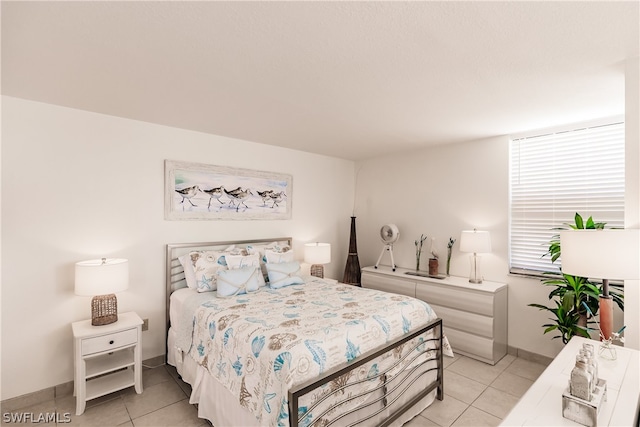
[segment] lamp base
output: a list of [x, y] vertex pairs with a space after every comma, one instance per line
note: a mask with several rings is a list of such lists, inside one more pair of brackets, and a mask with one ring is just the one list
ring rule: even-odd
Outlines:
[[610, 340], [611, 338], [613, 326], [613, 298], [610, 296], [600, 295], [599, 300], [599, 315], [600, 319], [599, 324], [601, 332], [601, 340], [603, 341]]
[[612, 360], [617, 360], [617, 352], [615, 346], [612, 345], [612, 339], [602, 340], [599, 349], [599, 356], [605, 359]]
[[310, 274], [313, 276], [320, 278], [324, 278], [324, 269], [322, 264], [312, 264], [310, 268]]
[[475, 254], [470, 255], [470, 274], [469, 283], [480, 284], [483, 282], [482, 277], [480, 274], [480, 257]]
[[94, 296], [91, 301], [91, 309], [92, 315], [91, 324], [94, 326], [100, 326], [110, 324], [115, 322], [118, 320], [117, 311], [117, 299], [115, 294]]

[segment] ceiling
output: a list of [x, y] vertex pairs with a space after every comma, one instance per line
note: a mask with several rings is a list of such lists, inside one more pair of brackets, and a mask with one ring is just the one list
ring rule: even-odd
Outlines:
[[181, 2], [56, 2], [2, 2], [2, 94], [111, 115], [354, 160], [435, 145], [513, 133], [624, 113], [624, 60], [639, 56], [639, 2], [539, 2], [434, 2]]

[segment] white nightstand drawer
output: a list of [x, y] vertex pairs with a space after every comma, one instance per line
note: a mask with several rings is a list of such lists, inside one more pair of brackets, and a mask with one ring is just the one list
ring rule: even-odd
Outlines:
[[82, 355], [86, 355], [110, 350], [137, 343], [138, 339], [137, 334], [137, 328], [133, 328], [124, 331], [91, 338], [83, 339], [82, 342]]

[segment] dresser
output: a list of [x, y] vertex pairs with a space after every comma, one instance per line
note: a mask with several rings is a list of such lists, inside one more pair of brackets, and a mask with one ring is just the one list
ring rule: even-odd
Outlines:
[[468, 278], [450, 276], [445, 278], [438, 278], [410, 275], [414, 270], [398, 268], [394, 271], [389, 266], [363, 267], [361, 282], [363, 287], [415, 297], [428, 303], [443, 321], [443, 328], [454, 352], [491, 364], [497, 363], [507, 353], [507, 304], [508, 286], [504, 283], [485, 281], [480, 284], [469, 283]]

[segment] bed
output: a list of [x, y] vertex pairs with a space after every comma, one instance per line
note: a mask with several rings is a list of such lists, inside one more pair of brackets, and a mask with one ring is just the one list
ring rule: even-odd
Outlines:
[[[190, 403], [198, 405], [198, 415], [209, 420], [216, 426], [301, 426], [402, 425], [422, 411], [435, 400], [443, 398], [443, 354], [453, 355], [442, 332], [442, 322], [425, 302], [405, 296], [365, 289], [301, 274], [292, 260], [291, 238], [216, 242], [168, 244], [166, 257], [167, 315], [167, 363], [176, 367], [183, 380], [192, 386]], [[202, 274], [201, 264], [193, 262], [196, 258], [204, 265], [227, 266], [217, 273], [216, 291], [200, 292], [194, 287], [192, 265]], [[211, 286], [204, 274], [198, 277], [198, 286]]]

